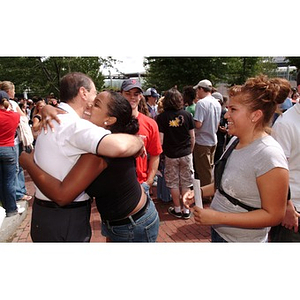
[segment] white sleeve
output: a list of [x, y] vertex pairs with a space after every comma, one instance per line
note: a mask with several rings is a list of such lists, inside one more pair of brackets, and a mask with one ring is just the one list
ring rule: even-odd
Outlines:
[[291, 129], [286, 126], [286, 124], [281, 122], [275, 122], [275, 123], [272, 128], [272, 132], [271, 134], [274, 138], [281, 146], [287, 159], [290, 157], [291, 150], [291, 146], [292, 144], [290, 139]]

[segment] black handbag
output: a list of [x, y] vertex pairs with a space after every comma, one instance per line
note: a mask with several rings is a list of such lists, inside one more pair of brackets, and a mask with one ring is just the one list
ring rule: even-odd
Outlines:
[[221, 185], [221, 181], [222, 177], [228, 157], [232, 152], [240, 140], [237, 137], [230, 145], [228, 148], [217, 162], [215, 163], [214, 168], [214, 177], [215, 189], [218, 189], [221, 194], [227, 198], [230, 202], [236, 206], [237, 205], [249, 211], [251, 211], [259, 209], [259, 208], [252, 207], [243, 203], [239, 200], [227, 194], [223, 189]]

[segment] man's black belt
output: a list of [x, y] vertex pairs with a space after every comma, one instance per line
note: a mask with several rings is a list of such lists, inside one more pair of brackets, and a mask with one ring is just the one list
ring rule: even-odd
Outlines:
[[144, 206], [139, 211], [134, 214], [123, 219], [117, 220], [108, 221], [110, 220], [103, 220], [102, 218], [102, 222], [108, 226], [119, 226], [129, 224], [131, 223], [131, 220], [135, 221], [137, 220], [145, 214], [146, 210], [149, 205], [150, 201], [148, 197], [147, 196], [147, 200]]
[[71, 202], [71, 203], [67, 205], [61, 206], [56, 203], [52, 201], [48, 201], [39, 199], [35, 197], [35, 200], [34, 200], [37, 205], [49, 208], [60, 208], [65, 209], [76, 208], [86, 206], [90, 203], [91, 203], [91, 201], [90, 199], [88, 200], [76, 202]]

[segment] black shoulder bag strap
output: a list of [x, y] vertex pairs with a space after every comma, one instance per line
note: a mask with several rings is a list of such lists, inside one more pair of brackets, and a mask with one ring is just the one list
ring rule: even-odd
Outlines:
[[237, 199], [227, 194], [223, 189], [221, 185], [221, 181], [227, 160], [229, 156], [236, 146], [238, 144], [239, 140], [240, 139], [236, 138], [222, 156], [215, 164], [214, 169], [214, 176], [215, 188], [219, 190], [219, 192], [229, 200], [232, 204], [237, 205], [249, 211], [253, 211], [260, 208], [255, 208], [247, 205], [243, 203]]

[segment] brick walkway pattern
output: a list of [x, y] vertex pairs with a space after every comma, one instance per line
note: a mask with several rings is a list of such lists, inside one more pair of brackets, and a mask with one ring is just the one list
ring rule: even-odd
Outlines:
[[[171, 243], [182, 243], [205, 242], [210, 242], [210, 227], [206, 226], [200, 226], [195, 223], [193, 216], [188, 220], [177, 219], [170, 215], [169, 215], [167, 211], [172, 202], [166, 203], [156, 199], [155, 194], [155, 188], [153, 188], [153, 200], [159, 213], [160, 223], [159, 234], [157, 240], [158, 243], [162, 243], [166, 242]], [[30, 225], [33, 199], [29, 201], [29, 206], [27, 216], [11, 238], [10, 237], [9, 242], [18, 242], [22, 243], [27, 242], [32, 242], [30, 235]], [[91, 242], [105, 242], [105, 238], [101, 235], [100, 224], [100, 216], [96, 207], [95, 202], [93, 202], [92, 207], [91, 219], [90, 220], [92, 228], [92, 235]], [[25, 171], [25, 178], [27, 191], [29, 195], [34, 195], [34, 185], [29, 175]]]

